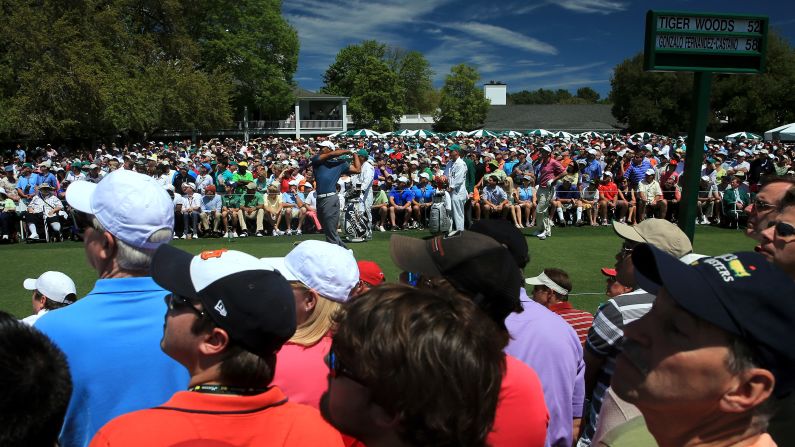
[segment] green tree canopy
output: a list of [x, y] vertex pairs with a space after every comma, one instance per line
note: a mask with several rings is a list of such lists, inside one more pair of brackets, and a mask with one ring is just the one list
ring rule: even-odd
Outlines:
[[576, 97], [583, 99], [587, 103], [594, 103], [598, 102], [600, 98], [600, 94], [590, 87], [582, 87], [578, 89], [577, 88]]
[[560, 89], [554, 90], [541, 88], [534, 91], [523, 90], [515, 93], [508, 94], [508, 101], [512, 104], [520, 105], [523, 104], [583, 104], [596, 103], [599, 99], [600, 94], [590, 87], [583, 87], [577, 90], [577, 95], [573, 96], [567, 89]]
[[382, 132], [395, 130], [403, 112], [400, 101], [402, 94], [397, 75], [391, 71], [385, 62], [373, 56], [367, 56], [362, 62], [363, 71], [355, 77], [348, 107], [354, 121], [359, 127], [372, 129]]
[[[714, 75], [711, 100], [711, 116], [708, 131], [734, 131], [741, 130], [762, 132], [778, 125], [795, 121], [795, 51], [789, 43], [772, 31], [769, 36], [766, 69], [764, 73], [757, 75]], [[652, 73], [643, 71], [643, 55], [639, 54], [617, 65], [612, 76], [610, 98], [613, 103], [612, 113], [618, 120], [627, 124], [631, 131], [653, 131], [667, 133], [685, 132], [689, 128], [693, 91], [693, 77], [691, 73]]]
[[285, 97], [289, 99], [297, 57], [297, 36], [280, 16], [280, 1], [246, 0], [222, 7], [221, 2], [176, 0], [95, 0], [26, 2], [19, 0], [8, 0], [0, 10], [0, 138], [33, 140], [44, 139], [82, 139], [107, 138], [119, 134], [135, 140], [163, 128], [194, 129], [220, 128], [232, 123], [232, 101], [244, 104], [248, 101], [265, 111], [281, 108]]
[[447, 75], [441, 93], [439, 110], [435, 115], [436, 123], [434, 127], [436, 131], [450, 131], [458, 129], [474, 129], [482, 126], [489, 108], [489, 102], [476, 84], [481, 77], [473, 67], [464, 64], [460, 64], [451, 68], [451, 73]]
[[[420, 52], [408, 51], [371, 40], [367, 40], [355, 45], [350, 45], [340, 50], [335, 60], [324, 73], [324, 85], [321, 91], [331, 94], [351, 97], [352, 104], [357, 94], [356, 85], [360, 77], [366, 77], [372, 81], [373, 73], [366, 73], [372, 63], [371, 58], [381, 61], [385, 65], [379, 65], [379, 70], [390, 72], [378, 84], [388, 88], [382, 94], [397, 95], [390, 99], [403, 113], [431, 113], [438, 104], [431, 80], [433, 73], [428, 62]], [[398, 89], [394, 90], [389, 86], [393, 75], [397, 80]], [[360, 105], [368, 101], [357, 101]]]

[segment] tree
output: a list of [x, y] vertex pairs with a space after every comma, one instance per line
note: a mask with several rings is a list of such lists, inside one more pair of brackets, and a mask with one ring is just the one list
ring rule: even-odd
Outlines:
[[348, 108], [356, 125], [362, 128], [370, 128], [382, 132], [395, 130], [403, 112], [401, 101], [402, 94], [397, 75], [389, 69], [385, 62], [372, 56], [368, 56], [362, 62], [362, 71], [353, 80], [353, 89], [351, 93]]
[[451, 68], [451, 73], [447, 75], [442, 89], [439, 110], [435, 115], [436, 122], [434, 129], [438, 131], [450, 131], [460, 129], [474, 129], [482, 126], [489, 108], [489, 102], [476, 84], [481, 77], [474, 68], [465, 64], [460, 64]]
[[297, 31], [281, 16], [281, 2], [273, 0], [184, 0], [188, 33], [192, 40], [198, 43], [200, 67], [209, 72], [220, 69], [229, 73], [234, 81], [233, 99], [235, 110], [242, 110], [243, 106], [259, 111], [263, 119], [282, 119], [294, 103], [294, 87], [293, 76], [297, 68], [299, 45]]
[[[184, 0], [87, 0], [72, 2], [45, 0], [34, 4], [18, 0], [8, 0], [0, 11], [0, 137], [8, 139], [67, 139], [88, 140], [113, 137], [118, 134], [134, 140], [163, 128], [188, 129], [206, 129], [223, 127], [231, 123], [231, 99], [243, 96], [240, 89], [246, 85], [246, 78], [230, 68], [235, 64], [213, 60], [205, 47], [225, 40], [212, 38], [209, 24], [220, 24], [196, 15], [195, 3]], [[246, 62], [257, 69], [254, 78], [262, 76], [283, 79], [289, 87], [294, 64], [289, 64], [289, 49], [282, 52], [254, 29], [262, 24], [242, 26], [249, 40], [233, 42], [245, 52], [261, 45], [262, 51], [252, 53]], [[279, 2], [245, 1], [243, 7], [255, 5], [264, 9], [257, 14], [249, 10], [243, 21], [253, 21], [279, 14]], [[284, 88], [265, 88], [250, 90], [255, 99], [277, 102], [274, 98], [284, 93]], [[285, 68], [280, 72], [262, 70], [256, 60], [277, 60]], [[231, 21], [236, 9], [231, 7], [224, 19]], [[212, 16], [208, 3], [205, 14]]]
[[[328, 68], [323, 75], [324, 85], [321, 89], [322, 92], [334, 95], [343, 96], [352, 96], [356, 79], [364, 70], [364, 65], [370, 57], [383, 61], [387, 51], [387, 46], [371, 39], [356, 45], [350, 45], [344, 48], [339, 51], [334, 62]], [[386, 70], [393, 71], [388, 65]]]
[[[711, 102], [711, 112], [708, 130], [719, 131], [747, 130], [761, 132], [780, 124], [795, 121], [795, 51], [786, 41], [772, 31], [768, 38], [766, 71], [758, 75], [714, 75]], [[639, 54], [624, 61], [617, 66], [611, 79], [611, 92], [609, 98], [613, 103], [613, 115], [620, 121], [626, 123], [631, 130], [670, 133], [686, 131], [689, 127], [693, 98], [693, 75], [687, 72], [665, 73], [651, 73], [643, 71], [643, 55]], [[722, 125], [718, 118], [727, 118], [728, 124]]]
[[397, 71], [399, 83], [401, 88], [404, 93], [404, 108], [406, 113], [431, 113], [435, 109], [435, 105], [431, 100], [431, 96], [428, 92], [433, 91], [432, 81], [433, 73], [427, 60], [419, 51], [411, 51], [399, 58]]
[[685, 130], [690, 119], [690, 111], [692, 104], [692, 74], [679, 72], [675, 73], [652, 73], [643, 71], [643, 54], [638, 54], [632, 58], [625, 60], [616, 67], [611, 78], [611, 90], [610, 97], [613, 102], [612, 113], [619, 122], [626, 123], [631, 131], [651, 131], [670, 134]]
[[601, 95], [593, 89], [589, 87], [580, 87], [576, 93], [576, 97], [585, 100], [586, 103], [597, 103]]
[[355, 45], [350, 45], [340, 50], [335, 60], [324, 73], [324, 85], [321, 91], [330, 94], [353, 97], [356, 80], [362, 75], [365, 69], [365, 61], [370, 57], [380, 60], [385, 64], [386, 69], [397, 76], [400, 91], [397, 101], [406, 113], [431, 113], [435, 108], [437, 103], [433, 101], [433, 89], [431, 80], [433, 73], [428, 62], [420, 52], [414, 51], [408, 51], [372, 40], [368, 40]]
[[771, 32], [768, 38], [766, 70], [764, 74], [747, 76], [737, 75], [716, 75], [713, 90], [713, 107], [716, 113], [728, 120], [724, 130], [728, 131], [745, 130], [763, 132], [779, 125], [795, 121], [795, 50], [780, 36]]

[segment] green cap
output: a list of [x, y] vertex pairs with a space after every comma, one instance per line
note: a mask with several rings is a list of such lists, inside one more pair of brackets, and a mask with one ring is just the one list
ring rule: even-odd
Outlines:
[[461, 150], [460, 146], [458, 144], [454, 144], [450, 146], [449, 145], [448, 150], [451, 152], [456, 152]]
[[28, 162], [26, 162], [21, 166], [29, 168], [33, 168], [33, 164]]
[[369, 153], [367, 150], [363, 149], [359, 149], [357, 152], [357, 155], [363, 157], [369, 157]]

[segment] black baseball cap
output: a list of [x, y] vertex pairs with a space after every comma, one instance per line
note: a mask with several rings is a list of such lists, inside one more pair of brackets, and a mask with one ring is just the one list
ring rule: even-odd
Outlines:
[[470, 230], [477, 233], [483, 234], [492, 238], [507, 248], [519, 268], [522, 269], [529, 263], [530, 259], [528, 244], [523, 234], [512, 224], [508, 220], [494, 219], [482, 219], [472, 224]]
[[400, 268], [405, 271], [431, 276], [442, 276], [453, 284], [457, 289], [470, 295], [476, 303], [500, 326], [504, 328], [504, 320], [510, 313], [522, 311], [519, 293], [523, 283], [522, 275], [508, 249], [491, 237], [470, 231], [465, 231], [449, 236], [437, 236], [424, 239], [418, 239], [394, 234], [390, 240], [390, 252], [393, 262]]
[[217, 326], [225, 330], [231, 339], [250, 352], [265, 357], [278, 351], [284, 343], [292, 337], [296, 329], [296, 313], [292, 288], [283, 276], [255, 257], [239, 251], [223, 249], [203, 252], [196, 256], [166, 244], [159, 247], [155, 253], [150, 267], [153, 280], [167, 291], [200, 301], [205, 311]]
[[792, 342], [792, 327], [795, 320], [795, 281], [759, 254], [750, 252], [731, 253], [713, 257], [702, 258], [688, 264], [648, 244], [642, 244], [634, 249], [632, 255], [636, 279], [640, 287], [655, 295], [663, 286], [677, 304], [693, 315], [741, 338], [756, 349], [760, 366], [770, 370], [776, 377], [775, 395], [781, 398], [795, 389], [795, 346]]

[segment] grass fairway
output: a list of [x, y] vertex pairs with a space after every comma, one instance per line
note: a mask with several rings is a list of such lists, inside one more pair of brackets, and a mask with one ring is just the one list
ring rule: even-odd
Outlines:
[[[575, 306], [593, 312], [604, 299], [604, 278], [599, 271], [601, 267], [614, 266], [614, 256], [622, 243], [610, 227], [586, 228], [555, 228], [554, 236], [542, 242], [529, 234], [531, 230], [525, 230], [532, 260], [525, 270], [526, 276], [534, 276], [544, 268], [555, 267], [565, 269], [572, 277], [574, 288], [571, 300]], [[0, 298], [0, 308], [21, 318], [32, 313], [30, 298], [31, 294], [22, 287], [22, 281], [29, 277], [35, 278], [46, 270], [62, 271], [75, 280], [79, 297], [84, 296], [92, 287], [97, 275], [86, 262], [82, 244], [74, 242], [27, 245], [21, 244], [0, 246], [2, 277], [6, 286]], [[173, 242], [177, 246], [195, 254], [207, 249], [227, 248], [243, 251], [259, 257], [284, 255], [291, 250], [296, 240], [321, 239], [321, 235], [301, 236], [293, 236], [234, 239], [230, 242], [225, 239], [204, 239]], [[751, 250], [754, 244], [739, 231], [709, 227], [697, 227], [695, 252], [714, 255], [735, 251]], [[381, 265], [389, 281], [395, 281], [399, 272], [391, 261], [388, 250], [389, 233], [376, 233], [372, 242], [350, 245], [357, 258], [374, 260]], [[428, 236], [426, 232], [403, 232], [408, 235], [418, 237]]]

